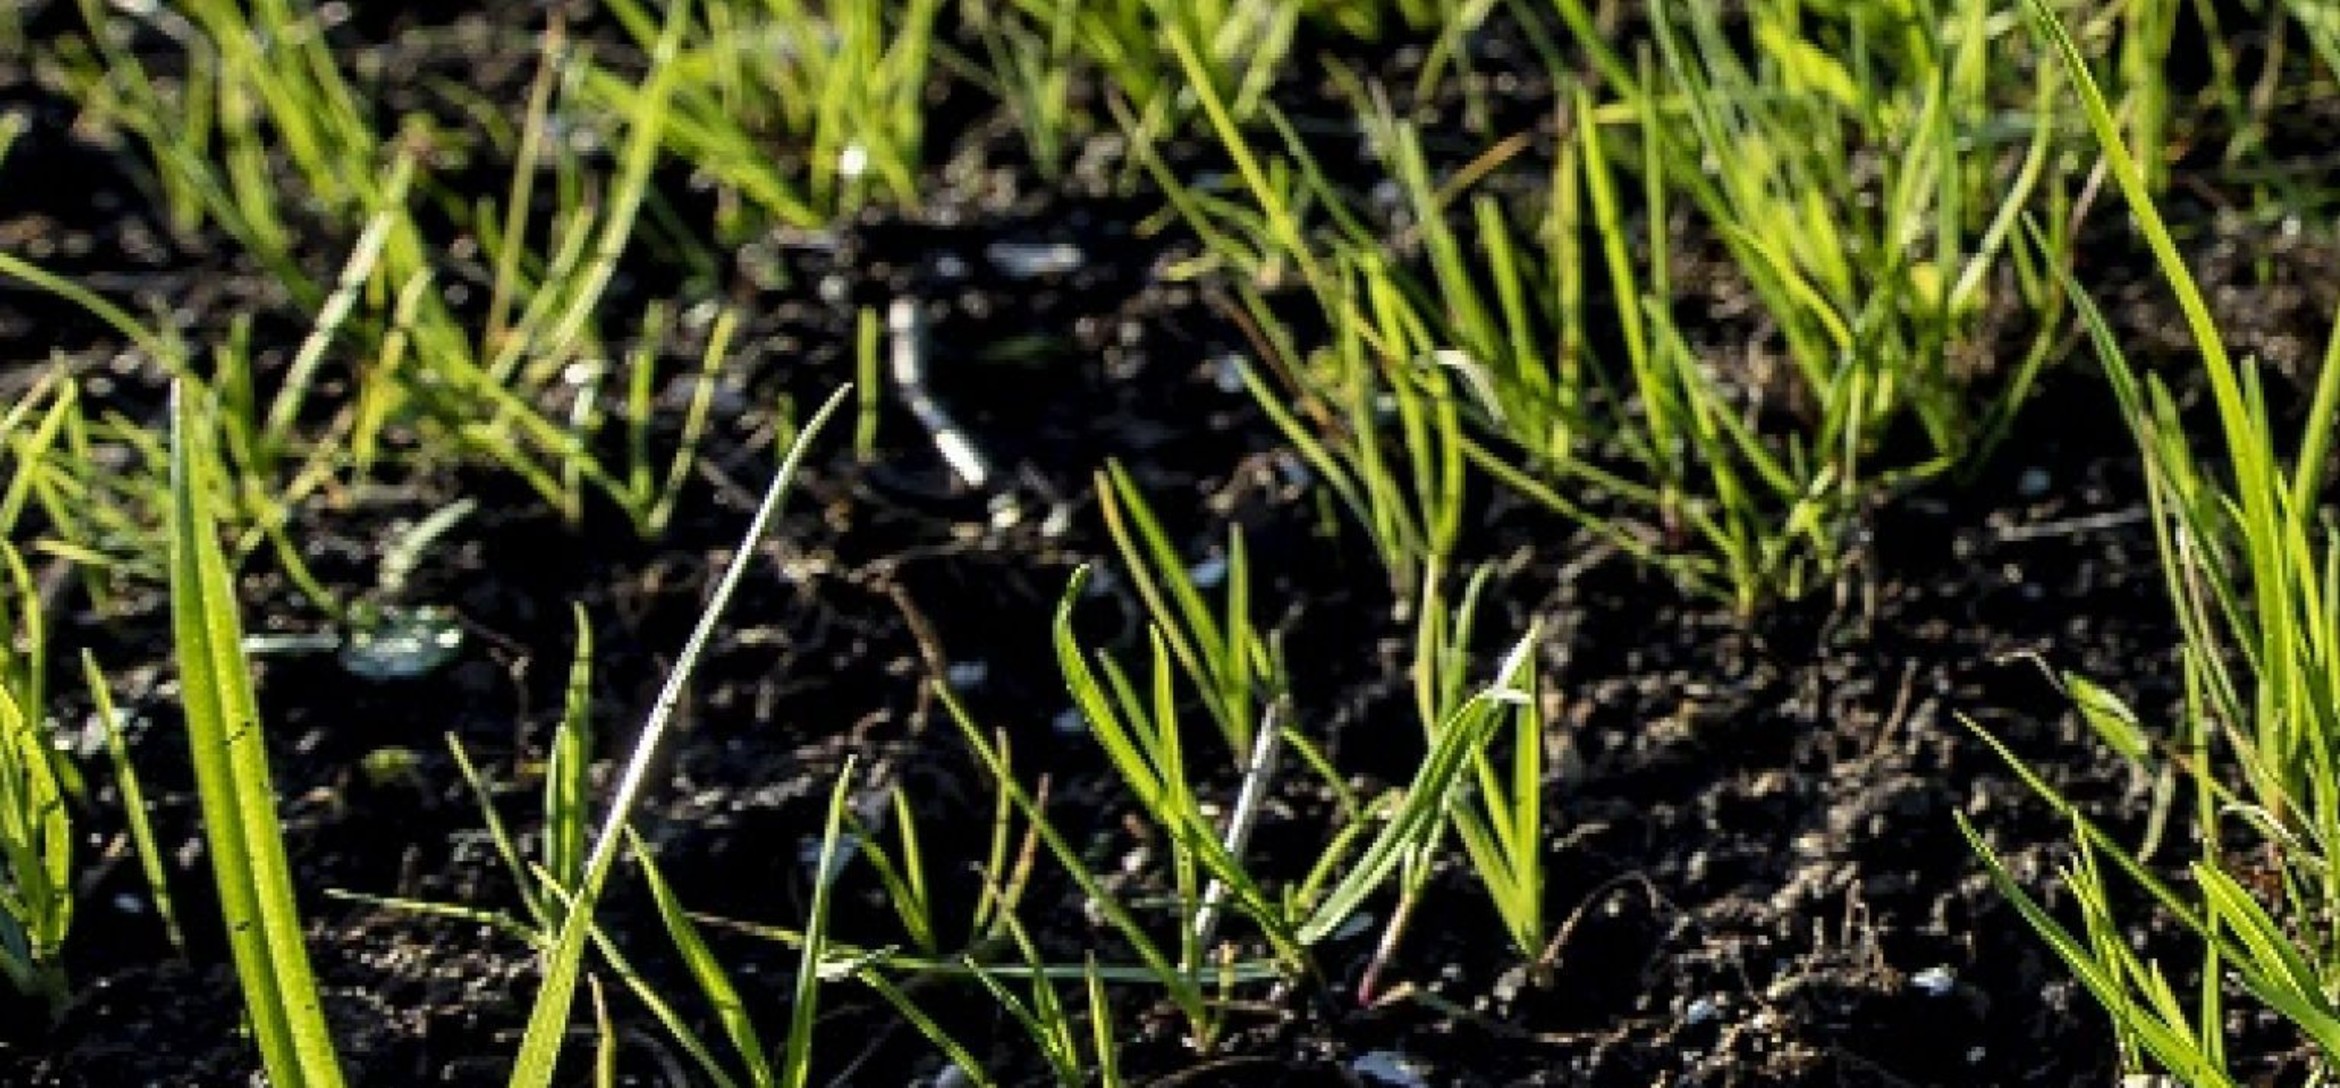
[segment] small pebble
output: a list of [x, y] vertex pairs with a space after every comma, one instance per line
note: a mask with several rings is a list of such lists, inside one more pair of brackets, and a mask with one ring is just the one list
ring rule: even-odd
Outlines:
[[1012, 528], [1021, 523], [1024, 513], [1021, 504], [1013, 493], [1002, 492], [993, 496], [988, 504], [989, 524], [994, 531], [1004, 531]]
[[1937, 965], [1921, 970], [1911, 978], [1911, 985], [1927, 996], [1937, 998], [1946, 997], [1956, 990], [1956, 979], [1954, 974], [1947, 966]]
[[1427, 1064], [1400, 1052], [1391, 1050], [1375, 1050], [1362, 1055], [1351, 1064], [1351, 1071], [1362, 1079], [1376, 1083], [1411, 1088], [1427, 1088], [1428, 1082], [1425, 1075], [1428, 1070]]
[[1111, 569], [1104, 567], [1094, 567], [1082, 591], [1082, 597], [1092, 599], [1110, 596], [1117, 589], [1119, 584]]
[[1215, 588], [1224, 582], [1228, 573], [1228, 563], [1224, 556], [1215, 555], [1189, 568], [1189, 579], [1196, 587], [1206, 589]]
[[2025, 469], [2019, 476], [2016, 487], [2019, 496], [2029, 501], [2044, 497], [2049, 491], [2053, 482], [2050, 474], [2042, 468], [2033, 467]]
[[409, 611], [387, 609], [378, 623], [351, 631], [341, 647], [340, 662], [346, 671], [368, 680], [394, 680], [416, 677], [434, 670], [450, 660], [463, 643], [463, 631], [441, 609], [423, 608]]
[[985, 246], [985, 257], [999, 270], [1014, 279], [1024, 280], [1065, 274], [1079, 270], [1085, 263], [1085, 254], [1079, 247], [1068, 243], [1028, 243], [1000, 241]]
[[859, 846], [858, 837], [850, 833], [839, 833], [829, 860], [827, 873], [821, 873], [818, 868], [822, 852], [822, 840], [817, 837], [809, 837], [801, 841], [799, 847], [799, 861], [809, 875], [824, 883], [834, 880], [851, 861]]
[[988, 662], [978, 660], [952, 663], [946, 670], [946, 681], [954, 690], [969, 691], [982, 687], [989, 674]]
[[1273, 463], [1286, 486], [1297, 489], [1305, 489], [1314, 483], [1314, 472], [1301, 458], [1279, 450], [1274, 456]]
[[[58, 751], [67, 753], [78, 759], [87, 760], [96, 758], [106, 750], [110, 730], [106, 720], [93, 713], [84, 718], [78, 728], [70, 727], [61, 721], [53, 724], [50, 743]], [[116, 709], [113, 718], [113, 728], [129, 734], [135, 719], [128, 710]]]
[[1246, 387], [1244, 375], [1247, 364], [1240, 355], [1229, 353], [1213, 359], [1209, 367], [1214, 383], [1221, 392], [1231, 394], [1242, 393]]

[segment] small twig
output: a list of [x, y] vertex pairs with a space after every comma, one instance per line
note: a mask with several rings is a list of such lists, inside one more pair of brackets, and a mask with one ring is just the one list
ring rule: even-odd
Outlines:
[[1905, 723], [1910, 713], [1914, 695], [1915, 679], [1918, 666], [1915, 660], [1905, 662], [1896, 698], [1871, 746], [1882, 742]]
[[[1230, 817], [1224, 840], [1225, 853], [1239, 864], [1261, 810], [1269, 783], [1273, 780], [1280, 759], [1282, 726], [1288, 711], [1288, 700], [1280, 696], [1268, 705], [1254, 739], [1254, 743], [1234, 811]], [[1223, 903], [1227, 890], [1223, 881], [1215, 876], [1207, 886], [1194, 920], [1195, 945], [1199, 949], [1207, 949], [1214, 941], [1223, 913]]]
[[2147, 520], [2150, 516], [2149, 510], [2141, 505], [2119, 510], [2058, 520], [2011, 526], [1998, 530], [1995, 535], [2000, 542], [2019, 542], [2054, 537], [2080, 535], [2128, 525]]
[[[1381, 994], [1380, 982], [1382, 973], [1394, 959], [1408, 927], [1412, 913], [1419, 900], [1418, 889], [1409, 885], [1402, 890], [1389, 922], [1376, 944], [1373, 954], [1362, 972], [1357, 988], [1356, 999], [1360, 1007], [1374, 1008], [1387, 998]], [[1391, 997], [1400, 991], [1393, 989]]]
[[929, 390], [925, 320], [915, 299], [898, 297], [890, 305], [887, 318], [890, 338], [891, 375], [905, 403], [919, 423], [928, 431], [938, 452], [966, 486], [979, 491], [988, 488], [994, 474], [991, 464]]
[[1552, 937], [1535, 962], [1546, 969], [1556, 966], [1562, 953], [1582, 922], [1587, 910], [1612, 892], [1629, 885], [1639, 885], [1653, 907], [1671, 910], [1678, 915], [1683, 913], [1661, 894], [1652, 881], [1642, 872], [1636, 870], [1616, 874], [1595, 887], [1579, 902]]
[[[924, 316], [915, 298], [896, 298], [889, 306], [887, 320], [890, 342], [890, 374], [900, 396], [918, 423], [928, 432], [937, 451], [960, 482], [972, 491], [990, 491], [989, 511], [995, 528], [1005, 528], [1021, 520], [1023, 513], [1011, 481], [998, 481], [999, 471], [928, 388], [928, 348]], [[1070, 527], [1071, 507], [1046, 479], [1027, 465], [1019, 465], [1018, 477], [1048, 503], [1049, 512], [1040, 529], [1045, 536], [1059, 536]]]
[[[884, 586], [886, 593], [901, 615], [932, 682], [947, 683], [949, 660], [931, 623], [911, 598], [903, 585], [889, 577]], [[927, 684], [919, 684], [917, 688], [916, 704], [912, 715], [910, 731], [914, 736], [923, 733], [931, 711], [933, 692]]]

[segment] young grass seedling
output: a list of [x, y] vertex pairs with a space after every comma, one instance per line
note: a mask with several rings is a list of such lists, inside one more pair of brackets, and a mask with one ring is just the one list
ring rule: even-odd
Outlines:
[[1250, 566], [1241, 530], [1230, 527], [1224, 562], [1225, 604], [1216, 611], [1204, 600], [1191, 566], [1172, 542], [1126, 470], [1116, 461], [1096, 477], [1096, 492], [1108, 531], [1151, 620], [1236, 755], [1253, 752], [1253, 729], [1263, 706], [1285, 688], [1278, 657], [1255, 627], [1250, 612]]
[[[554, 93], [570, 49], [557, 27], [548, 33], [505, 208], [484, 204], [471, 227], [495, 256], [486, 331], [460, 314], [437, 279], [444, 263], [414, 202], [436, 191], [427, 173], [440, 133], [419, 124], [387, 137], [361, 102], [307, 4], [193, 1], [167, 14], [191, 75], [161, 80], [114, 38], [113, 17], [93, 2], [83, 4], [90, 34], [57, 47], [68, 85], [98, 124], [119, 124], [145, 139], [161, 187], [189, 233], [207, 224], [224, 231], [279, 282], [312, 327], [266, 405], [254, 394], [246, 336], [228, 336], [211, 396], [221, 405], [222, 448], [236, 460], [240, 513], [328, 612], [336, 610], [283, 532], [296, 505], [346, 472], [362, 479], [384, 452], [383, 431], [419, 420], [427, 440], [408, 447], [423, 461], [455, 454], [504, 466], [574, 519], [590, 489], [609, 494], [645, 536], [664, 529], [701, 432], [732, 322], [719, 319], [707, 345], [676, 456], [660, 467], [645, 463], [639, 441], [627, 443], [632, 463], [604, 464], [593, 448], [603, 419], [596, 388], [570, 384], [585, 362], [603, 354], [596, 316], [643, 209], [671, 115], [689, 3], [674, 3], [645, 39], [649, 60], [639, 85], [626, 84], [615, 175], [590, 194], [577, 157], [557, 155], [552, 236], [541, 255], [528, 252], [526, 236]], [[311, 276], [299, 256], [309, 243], [291, 224], [319, 220], [355, 238], [331, 283]], [[354, 392], [321, 434], [306, 433], [314, 389], [346, 357]], [[120, 313], [76, 286], [51, 284], [5, 257], [0, 272], [60, 291], [121, 329]], [[647, 425], [651, 370], [639, 366], [624, 387], [633, 438]], [[167, 365], [181, 353], [153, 351], [147, 337], [123, 330]], [[178, 366], [177, 377], [201, 390], [201, 378]], [[559, 108], [584, 94], [570, 86]], [[663, 331], [646, 319], [645, 337]]]
[[[511, 1081], [513, 1088], [547, 1088], [551, 1081], [579, 976], [595, 904], [615, 862], [632, 809], [645, 787], [652, 758], [682, 699], [689, 678], [776, 515], [812, 442], [828, 419], [843, 405], [848, 390], [841, 390], [826, 401], [801, 430], [685, 646], [627, 760], [580, 879], [546, 957], [545, 976], [532, 1010]], [[809, 1021], [803, 1030], [792, 1025], [787, 1051], [792, 1057], [798, 1053], [800, 1031], [809, 1029]], [[791, 1084], [801, 1083], [801, 1074], [792, 1074]]]
[[61, 954], [73, 916], [74, 843], [72, 821], [66, 802], [71, 769], [49, 740], [43, 692], [46, 663], [46, 632], [39, 593], [17, 550], [0, 538], [0, 617], [14, 611], [15, 638], [23, 640], [21, 653], [0, 637], [0, 973], [17, 991], [42, 997], [53, 1016], [63, 1012], [70, 995]]
[[[701, 16], [691, 19], [675, 59], [678, 75], [661, 139], [671, 152], [722, 183], [774, 221], [802, 228], [822, 228], [877, 194], [904, 207], [918, 204], [928, 74], [942, 0], [911, 0], [899, 4], [860, 0], [814, 5], [795, 0], [708, 0]], [[584, 90], [595, 101], [626, 113], [643, 105], [639, 87], [597, 66], [585, 75]], [[640, 0], [613, 0], [610, 12], [644, 47], [660, 37], [660, 23]], [[754, 223], [733, 222], [726, 232], [744, 234]]]
[[[2199, 349], [2224, 457], [2198, 455], [2179, 418], [2176, 398], [2156, 375], [2142, 375], [2120, 349], [2109, 324], [2075, 284], [2066, 283], [2142, 452], [2167, 587], [2183, 634], [2184, 713], [2164, 745], [2149, 741], [2133, 711], [2093, 688], [2082, 715], [2118, 752], [2144, 765], [2168, 756], [2195, 786], [2190, 893], [2164, 880], [1993, 740], [2021, 776], [2071, 820], [2084, 850], [2065, 881], [2082, 904], [2084, 936], [2076, 936], [2031, 898], [1972, 826], [1965, 830], [1998, 885], [2112, 1016], [2132, 1064], [2156, 1066], [2192, 1085], [2234, 1084], [2225, 1048], [2230, 993], [2239, 989], [2282, 1016], [2312, 1044], [2319, 1076], [2340, 1063], [2340, 939], [2329, 926], [2340, 899], [2340, 793], [2333, 776], [2340, 717], [2340, 540], [2318, 514], [2340, 395], [2340, 315], [2290, 463], [2277, 449], [2275, 428], [2256, 365], [2236, 365], [2151, 196], [2153, 171], [2133, 157], [2078, 45], [2041, 0], [2030, 0], [2030, 18], [2068, 72], [2105, 159]], [[2106, 858], [2201, 943], [2199, 987], [2188, 1009], [2156, 965], [2128, 947], [2098, 857]], [[2230, 820], [2261, 849], [2228, 852]]]
[[171, 612], [188, 736], [209, 851], [244, 1001], [270, 1081], [285, 1088], [336, 1088], [343, 1078], [309, 963], [278, 817], [265, 740], [245, 658], [238, 609], [212, 509], [212, 476], [216, 471], [206, 418], [183, 389], [174, 387], [172, 410], [170, 538]]
[[113, 702], [110, 684], [91, 654], [85, 649], [82, 656], [83, 672], [95, 713], [105, 729], [108, 751], [134, 851], [148, 885], [154, 906], [171, 946], [184, 958], [188, 944], [178, 919], [175, 902], [164, 867], [164, 858], [154, 831], [144, 791], [129, 753], [121, 718]]
[[1077, 45], [1083, 5], [1055, 0], [1030, 0], [1016, 5], [966, 4], [961, 14], [981, 38], [985, 57], [982, 66], [967, 64], [972, 79], [999, 99], [1021, 132], [1033, 167], [1044, 180], [1061, 181], [1071, 152], [1087, 133], [1089, 119], [1074, 108]]
[[[1188, 1027], [1190, 1044], [1207, 1053], [1214, 1041], [1220, 1021], [1200, 980], [1173, 962], [1131, 910], [1090, 871], [1083, 855], [1047, 818], [1039, 802], [1015, 778], [1004, 748], [984, 736], [949, 689], [938, 682], [933, 689], [1003, 796], [1007, 797], [1082, 893], [1139, 958], [1144, 976], [1162, 987]], [[1014, 927], [1004, 907], [996, 916], [1010, 932]], [[1092, 686], [1092, 696], [1102, 703], [1103, 696]]]
[[[577, 637], [563, 713], [545, 759], [538, 861], [530, 863], [497, 809], [494, 791], [459, 740], [450, 733], [447, 743], [458, 770], [479, 803], [488, 836], [515, 882], [525, 919], [465, 906], [344, 892], [335, 895], [394, 909], [482, 924], [513, 936], [542, 953], [553, 946], [584, 876], [590, 830], [588, 806], [591, 781], [590, 696], [593, 658], [591, 630], [581, 607], [576, 612]], [[751, 1032], [729, 979], [710, 955], [646, 851], [630, 838], [630, 849], [652, 893], [653, 903], [685, 965], [724, 1024], [752, 1084], [770, 1085], [770, 1067], [761, 1048], [742, 1046], [742, 1027]], [[715, 1088], [737, 1088], [742, 1083], [662, 991], [643, 975], [597, 923], [589, 937], [605, 963]], [[603, 1011], [600, 980], [588, 977], [599, 1023]], [[616, 1045], [603, 1023], [600, 1051]]]
[[[1469, 681], [1470, 650], [1480, 599], [1493, 570], [1484, 566], [1474, 573], [1451, 613], [1434, 591], [1418, 624], [1413, 679], [1417, 710], [1427, 741], [1435, 746], [1444, 731], [1458, 727], [1460, 713], [1493, 714], [1511, 725], [1512, 766], [1503, 774], [1484, 750], [1472, 754], [1470, 775], [1448, 817], [1516, 952], [1529, 961], [1531, 977], [1541, 980], [1548, 975], [1548, 940], [1543, 917], [1543, 838], [1542, 801], [1545, 736], [1533, 653], [1540, 639], [1532, 628], [1506, 655], [1487, 690], [1498, 698], [1474, 702]], [[1399, 879], [1399, 901], [1359, 985], [1359, 1001], [1370, 1004], [1377, 996], [1382, 972], [1394, 957], [1431, 874], [1444, 828], [1404, 861]]]
[[[1376, 198], [1332, 177], [1287, 119], [1263, 106], [1256, 116], [1283, 139], [1280, 156], [1262, 154], [1191, 48], [1176, 53], [1240, 187], [1224, 196], [1176, 178], [1140, 140], [1139, 156], [1205, 245], [1204, 265], [1232, 272], [1271, 381], [1250, 381], [1262, 406], [1374, 539], [1401, 599], [1418, 597], [1423, 560], [1449, 560], [1465, 462], [1744, 613], [1842, 579], [1857, 557], [1855, 524], [1876, 498], [1970, 462], [1999, 433], [2059, 334], [2043, 277], [2012, 277], [2047, 319], [1993, 396], [1955, 363], [1981, 347], [1979, 319], [2018, 212], [2057, 184], [2054, 110], [2008, 118], [1991, 58], [2004, 29], [1980, 0], [1919, 16], [1924, 31], [1856, 9], [1824, 17], [1791, 3], [1756, 3], [1730, 28], [1711, 4], [1658, 4], [1651, 17], [1658, 54], [1638, 67], [1616, 54], [1583, 4], [1559, 0], [1559, 11], [1619, 101], [1596, 108], [1582, 90], [1567, 113], [1548, 206], [1508, 197], [1500, 182], [1528, 140], [1504, 139], [1447, 177], [1433, 176], [1421, 131], [1377, 89], [1335, 68], [1397, 205], [1394, 228], [1372, 226]], [[1762, 306], [1776, 337], [1739, 355], [1708, 344], [1676, 319], [1674, 205], [1700, 213]], [[1594, 360], [1579, 242], [1586, 197], [1618, 304], [1626, 366]], [[1263, 291], [1295, 276], [1329, 329], [1324, 349], [1291, 343]], [[1608, 178], [1610, 134], [1623, 119], [1638, 137], [1643, 206], [1629, 209]], [[1901, 429], [1923, 434], [1929, 446], [1904, 456], [1886, 438]], [[2044, 76], [2028, 88], [2037, 104], [2056, 102]], [[1634, 212], [1648, 224], [1646, 245], [1629, 235]]]

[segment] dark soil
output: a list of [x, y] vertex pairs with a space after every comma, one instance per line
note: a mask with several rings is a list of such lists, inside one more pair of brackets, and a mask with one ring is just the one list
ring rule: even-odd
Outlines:
[[[987, 114], [936, 134], [933, 155], [1008, 167], [1010, 182], [977, 193], [938, 169], [928, 208], [860, 217], [831, 245], [770, 247], [786, 278], [767, 290], [742, 268], [697, 285], [754, 304], [703, 473], [663, 539], [640, 542], [611, 509], [569, 526], [506, 476], [422, 477], [343, 509], [309, 509], [297, 537], [336, 588], [363, 590], [388, 535], [460, 495], [479, 505], [432, 553], [408, 596], [456, 609], [469, 636], [457, 661], [421, 680], [366, 683], [326, 655], [265, 657], [260, 683], [317, 965], [352, 1076], [369, 1085], [500, 1084], [537, 979], [531, 950], [497, 929], [350, 900], [328, 890], [519, 912], [518, 898], [442, 738], [456, 736], [494, 782], [504, 818], [532, 831], [543, 746], [560, 714], [576, 603], [594, 629], [593, 717], [602, 753], [624, 752], [769, 474], [774, 403], [809, 405], [852, 376], [853, 308], [916, 297], [934, 317], [935, 392], [1017, 480], [1033, 517], [993, 528], [981, 497], [958, 494], [910, 416], [888, 401], [876, 462], [858, 465], [833, 433], [707, 660], [639, 823], [684, 902], [705, 913], [778, 926], [801, 924], [810, 895], [806, 854], [844, 761], [913, 797], [942, 900], [964, 917], [989, 832], [992, 787], [921, 684], [946, 663], [977, 721], [1008, 736], [1027, 782], [1047, 774], [1053, 818], [1108, 870], [1141, 848], [1140, 822], [1094, 752], [1054, 728], [1066, 705], [1047, 622], [1075, 566], [1113, 563], [1088, 491], [1091, 472], [1121, 458], [1196, 556], [1242, 523], [1257, 567], [1257, 597], [1292, 649], [1301, 722], [1347, 773], [1401, 781], [1419, 754], [1398, 623], [1371, 551], [1287, 485], [1275, 429], [1208, 364], [1245, 341], [1199, 292], [1159, 275], [1181, 238], [1140, 228], [1158, 202], [1041, 187]], [[1878, 510], [1847, 583], [1743, 621], [1611, 556], [1564, 523], [1491, 495], [1475, 506], [1471, 559], [1505, 562], [1489, 644], [1535, 622], [1556, 704], [1547, 911], [1562, 922], [1547, 984], [1525, 981], [1467, 871], [1439, 874], [1373, 1006], [1357, 998], [1372, 932], [1325, 946], [1322, 983], [1247, 994], [1220, 1052], [1198, 1058], [1152, 992], [1115, 993], [1129, 1079], [1184, 1084], [1358, 1084], [1360, 1056], [1403, 1051], [1437, 1084], [2104, 1085], [2115, 1073], [2107, 1022], [1985, 877], [1951, 818], [1963, 811], [2051, 906], [2068, 827], [2030, 796], [1962, 718], [1999, 737], [2072, 796], [2114, 818], [2139, 811], [2143, 788], [2092, 743], [2040, 666], [2089, 674], [2152, 716], [2175, 700], [2174, 645], [2130, 441], [2089, 361], [2077, 353], [2051, 372], [2010, 440], [1972, 480], [1938, 482]], [[0, 1083], [89, 1086], [241, 1083], [254, 1067], [221, 943], [171, 691], [167, 616], [150, 583], [99, 609], [68, 579], [53, 600], [60, 663], [90, 648], [145, 724], [133, 739], [193, 949], [172, 955], [121, 837], [118, 796], [93, 763], [88, 883], [72, 941], [77, 998], [58, 1021], [0, 998]], [[274, 315], [281, 349], [301, 328], [223, 239], [175, 239], [139, 182], [134, 149], [91, 140], [21, 58], [0, 58], [0, 109], [32, 124], [0, 172], [0, 245], [120, 297], [165, 298], [191, 315], [197, 342], [239, 308]], [[2190, 236], [2237, 336], [2298, 374], [2320, 349], [2340, 246], [2205, 210]], [[93, 396], [133, 418], [158, 418], [159, 390], [98, 324], [39, 294], [0, 284], [0, 397], [16, 397], [44, 365], [113, 379]], [[819, 1075], [859, 1083], [911, 1083], [941, 1070], [933, 1050], [870, 993], [842, 984], [825, 991]], [[1044, 1070], [987, 994], [939, 983], [920, 998], [1008, 1082], [1039, 1082]], [[1337, 811], [1295, 777], [1254, 840], [1267, 872], [1298, 873], [1337, 829]], [[609, 929], [694, 1024], [711, 1027], [634, 880], [604, 908]], [[709, 930], [767, 1034], [779, 1038], [797, 955], [792, 948]], [[606, 978], [628, 1084], [695, 1082], [649, 1013]], [[1111, 945], [1067, 881], [1043, 874], [1023, 914], [1045, 949], [1067, 958]], [[2181, 357], [2164, 300], [2101, 254], [2087, 269], [2140, 349]], [[248, 628], [303, 632], [322, 622], [260, 553], [245, 577]], [[839, 891], [838, 938], [881, 945], [902, 939], [875, 879], [857, 867]], [[1076, 274], [1017, 282], [988, 264], [984, 247], [999, 240], [1072, 242], [1087, 258]], [[418, 14], [346, 29], [391, 62], [423, 20], [472, 17], [426, 4]], [[1135, 650], [1132, 603], [1104, 592], [1082, 614], [1114, 651]], [[78, 32], [71, 4], [28, 7], [35, 36]], [[1197, 738], [1214, 790], [1232, 797], [1232, 755]], [[1045, 534], [1037, 514], [1050, 494], [1071, 497], [1072, 530]], [[87, 701], [60, 676], [58, 720], [78, 724]], [[1532, 102], [1504, 99], [1522, 128], [1540, 123]]]

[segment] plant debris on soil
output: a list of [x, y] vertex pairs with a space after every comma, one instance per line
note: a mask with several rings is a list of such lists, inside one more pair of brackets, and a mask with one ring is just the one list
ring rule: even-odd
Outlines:
[[[413, 677], [360, 678], [336, 654], [288, 649], [259, 656], [260, 692], [326, 1012], [358, 1084], [500, 1084], [537, 979], [537, 951], [484, 919], [520, 903], [445, 739], [457, 738], [526, 829], [567, 679], [577, 606], [594, 630], [592, 723], [600, 753], [624, 752], [767, 479], [783, 404], [809, 405], [854, 376], [857, 314], [907, 300], [927, 318], [933, 393], [993, 461], [1024, 516], [997, 519], [986, 495], [959, 488], [921, 426], [889, 392], [871, 461], [827, 439], [707, 657], [636, 822], [683, 902], [705, 916], [787, 927], [804, 917], [827, 791], [847, 759], [910, 796], [931, 857], [980, 858], [991, 830], [992, 785], [924, 684], [944, 680], [1048, 787], [1050, 814], [1110, 872], [1150, 834], [1096, 751], [1069, 739], [1049, 620], [1078, 566], [1115, 566], [1089, 482], [1109, 458], [1127, 465], [1188, 555], [1207, 557], [1241, 524], [1261, 609], [1290, 655], [1300, 726], [1357, 783], [1401, 783], [1419, 758], [1401, 620], [1371, 549], [1298, 483], [1276, 427], [1214, 368], [1244, 336], [1205, 292], [1164, 272], [1187, 244], [1154, 199], [1038, 182], [992, 117], [955, 117], [956, 76], [938, 75], [922, 207], [862, 212], [827, 237], [760, 242], [774, 268], [718, 267], [713, 285], [746, 316], [697, 468], [664, 535], [645, 542], [605, 503], [570, 524], [517, 481], [485, 468], [424, 475], [301, 507], [291, 533], [320, 579], [355, 598], [376, 585], [385, 543], [458, 498], [476, 505], [430, 546], [400, 597], [447, 609], [461, 640], [450, 660]], [[1483, 627], [1544, 632], [1534, 650], [1552, 695], [1546, 906], [1556, 924], [1548, 979], [1530, 978], [1462, 868], [1436, 875], [1377, 994], [1359, 994], [1377, 928], [1323, 946], [1324, 985], [1281, 987], [1239, 1007], [1217, 1052], [1199, 1059], [1141, 989], [1116, 993], [1128, 1080], [1163, 1084], [2058, 1085], [2111, 1083], [2118, 1066], [2107, 1020], [1985, 875], [1951, 818], [1963, 811], [2052, 908], [2071, 830], [1976, 734], [1994, 734], [2075, 800], [2119, 824], [2150, 788], [2095, 747], [2051, 673], [2077, 671], [2156, 712], [2179, 700], [2171, 622], [2131, 434], [2087, 361], [2052, 368], [2008, 439], [1974, 474], [1928, 483], [1874, 511], [1841, 583], [1749, 618], [1678, 590], [1570, 522], [1502, 494], [1474, 494], [1464, 539], [1505, 574]], [[98, 607], [56, 563], [44, 572], [57, 662], [90, 651], [115, 678], [190, 945], [183, 959], [165, 941], [106, 783], [85, 819], [91, 861], [70, 948], [73, 1002], [53, 1024], [33, 1000], [0, 997], [0, 1084], [93, 1086], [242, 1084], [257, 1068], [218, 931], [174, 694], [167, 609], [152, 584]], [[26, 57], [0, 58], [0, 112], [30, 121], [0, 170], [0, 246], [106, 294], [168, 301], [197, 345], [245, 312], [280, 361], [305, 331], [227, 239], [176, 236], [125, 143], [93, 135]], [[2190, 242], [2240, 340], [2303, 370], [2322, 330], [2340, 247], [2225, 217], [2206, 217]], [[104, 409], [160, 423], [165, 389], [106, 327], [50, 296], [0, 283], [0, 402], [22, 394], [42, 367], [68, 367]], [[492, 93], [524, 91], [532, 58], [445, 57], [445, 27], [526, 37], [538, 15], [424, 3], [338, 28], [390, 85], [453, 69]], [[942, 1083], [943, 1058], [876, 997], [834, 986], [816, 1032], [821, 1071], [841, 1083]], [[920, 999], [1009, 1084], [1046, 1078], [978, 986], [936, 983]], [[1270, 803], [1251, 849], [1268, 873], [1300, 873], [1340, 819], [1328, 797], [1296, 777]], [[798, 955], [791, 947], [712, 924], [707, 932], [759, 1019], [780, 1022]], [[656, 1020], [611, 988], [622, 1084], [696, 1083]], [[295, 637], [324, 624], [264, 548], [240, 575], [250, 631]], [[1041, 949], [1073, 960], [1102, 940], [1076, 886], [1043, 874], [1023, 913]], [[649, 977], [688, 985], [644, 894], [622, 882], [603, 907], [603, 927]], [[878, 880], [856, 869], [840, 885], [833, 924], [840, 941], [898, 940]], [[1127, 590], [1107, 585], [1079, 613], [1105, 650], [1139, 649], [1144, 613]], [[2107, 305], [2139, 350], [2178, 354], [2157, 298], [2142, 284]], [[32, 40], [79, 30], [73, 5], [33, 1], [22, 16]], [[619, 290], [653, 298], [682, 279], [636, 255]], [[52, 716], [70, 733], [93, 712], [79, 691], [59, 690]], [[1233, 797], [1235, 754], [1217, 751], [1205, 788]], [[938, 896], [971, 904], [977, 876], [953, 870]], [[678, 209], [706, 199], [679, 175], [657, 183]], [[1316, 89], [1296, 73], [1277, 86], [1300, 109]], [[402, 908], [391, 901], [464, 905], [478, 918]], [[663, 398], [689, 399], [687, 363]]]

